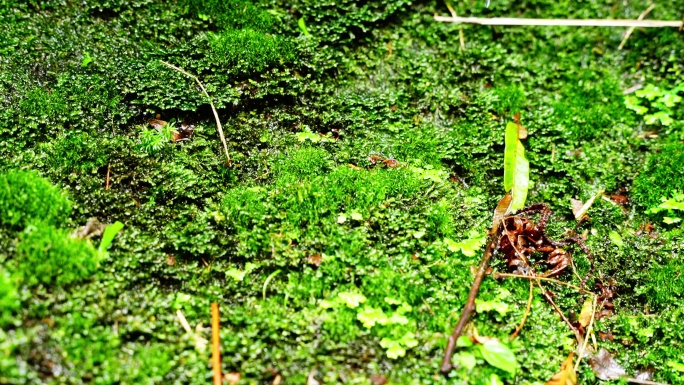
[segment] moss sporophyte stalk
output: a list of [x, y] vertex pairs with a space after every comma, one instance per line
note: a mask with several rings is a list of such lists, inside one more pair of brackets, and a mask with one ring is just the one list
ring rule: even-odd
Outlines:
[[[0, 3], [0, 374], [0, 383], [205, 384], [213, 377], [210, 303], [220, 306], [220, 370], [226, 380], [242, 383], [336, 383], [515, 384], [542, 383], [574, 371], [578, 384], [599, 384], [604, 374], [591, 366], [591, 358], [604, 349], [603, 362], [615, 362], [629, 378], [647, 378], [659, 384], [683, 384], [684, 292], [680, 196], [684, 191], [684, 124], [681, 93], [684, 43], [675, 29], [638, 28], [624, 41], [624, 28], [483, 26], [435, 22], [433, 15], [451, 15], [444, 2], [376, 1], [150, 0], [32, 1]], [[541, 239], [537, 237], [542, 213], [508, 214], [512, 243], [492, 257], [468, 322], [452, 356], [453, 370], [445, 377], [439, 371], [449, 336], [467, 300], [499, 200], [511, 190], [527, 192], [521, 204], [546, 203], [551, 213]], [[650, 2], [539, 2], [451, 2], [457, 16], [558, 19], [637, 19]], [[647, 19], [681, 20], [680, 7], [656, 6]], [[571, 236], [578, 236], [594, 256], [594, 274], [582, 283], [592, 264], [577, 242], [553, 246]], [[532, 280], [514, 268], [526, 268], [512, 246], [516, 246], [538, 275]], [[504, 163], [529, 171], [529, 184], [504, 171]], [[515, 113], [528, 138], [506, 142], [506, 126], [519, 133]], [[581, 355], [574, 327], [596, 351]], [[586, 205], [578, 223], [570, 199]], [[567, 323], [545, 296], [548, 291]], [[212, 106], [222, 127], [224, 146]]]

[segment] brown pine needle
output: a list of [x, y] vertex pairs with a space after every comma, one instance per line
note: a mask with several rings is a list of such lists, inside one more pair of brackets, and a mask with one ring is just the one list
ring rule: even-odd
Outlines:
[[588, 27], [632, 27], [655, 28], [671, 27], [676, 28], [681, 28], [684, 22], [677, 20], [640, 20], [618, 19], [546, 19], [524, 18], [488, 18], [466, 17], [457, 17], [434, 15], [434, 21], [486, 25], [530, 26], [565, 26]]
[[536, 276], [530, 276], [508, 273], [503, 273], [495, 272], [492, 276], [496, 279], [503, 277], [521, 278], [531, 280], [539, 280], [548, 281], [560, 285], [572, 288], [582, 293], [586, 293], [593, 294], [592, 292], [583, 289], [578, 286], [568, 283], [552, 278]]
[[110, 164], [108, 164], [106, 179], [106, 184], [105, 189], [108, 190], [110, 185]]
[[[634, 32], [635, 28], [634, 25], [627, 30], [623, 39], [618, 48], [618, 50], [622, 50], [622, 49], [633, 32]], [[652, 11], [655, 6], [653, 2], [646, 10], [640, 14], [637, 20], [643, 20], [645, 16], [646, 16]]]
[[511, 341], [516, 338], [524, 326], [525, 323], [530, 313], [532, 303], [533, 299], [533, 290], [534, 288], [532, 280], [529, 280], [529, 294], [526, 309], [521, 322], [514, 332], [510, 337]]
[[213, 376], [213, 385], [221, 385], [223, 377], [221, 367], [220, 342], [220, 333], [219, 335], [220, 327], [219, 320], [220, 316], [218, 303], [215, 302], [211, 303], [212, 325], [212, 354]]
[[227, 160], [228, 166], [232, 163], [229, 155], [227, 143], [225, 139], [224, 133], [219, 118], [217, 111], [213, 103], [211, 98], [203, 85], [197, 76], [191, 74], [181, 68], [166, 62], [162, 60], [160, 60], [161, 63], [170, 68], [182, 73], [187, 76], [195, 80], [208, 100], [215, 118], [216, 123], [218, 131], [225, 153]]

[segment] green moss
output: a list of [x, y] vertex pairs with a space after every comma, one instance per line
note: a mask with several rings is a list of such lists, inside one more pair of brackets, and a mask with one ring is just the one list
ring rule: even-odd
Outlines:
[[212, 19], [219, 28], [240, 30], [241, 29], [250, 29], [262, 32], [271, 32], [275, 21], [273, 16], [263, 9], [254, 4], [250, 1], [231, 1], [211, 0], [207, 1], [199, 0], [181, 0], [181, 6], [187, 7], [187, 10], [201, 18], [205, 18]]
[[16, 249], [16, 261], [18, 272], [22, 277], [24, 284], [35, 285], [40, 283], [48, 285], [66, 285], [92, 277], [98, 267], [100, 255], [90, 242], [69, 237], [68, 233], [45, 224], [41, 223], [34, 226], [30, 226], [20, 235], [19, 243]]
[[49, 181], [39, 176], [36, 172], [15, 170], [0, 174], [0, 224], [15, 229], [21, 229], [29, 224], [36, 222], [42, 222], [54, 225], [60, 225], [67, 219], [71, 211], [71, 203], [58, 187], [53, 186]]
[[684, 185], [684, 143], [675, 141], [664, 145], [660, 151], [653, 154], [649, 157], [648, 162], [644, 170], [639, 173], [634, 180], [631, 193], [634, 201], [643, 207], [650, 208], [655, 207], [661, 202], [661, 198], [671, 198], [676, 191], [680, 191]]
[[270, 67], [291, 63], [296, 59], [296, 52], [294, 44], [287, 39], [274, 35], [269, 35], [248, 29], [241, 30], [229, 30], [210, 36], [210, 43], [212, 50], [212, 62], [228, 67], [233, 67], [239, 72], [249, 73], [254, 72], [260, 72]]
[[3, 269], [0, 272], [0, 327], [10, 323], [12, 319], [13, 312], [18, 309], [20, 304], [17, 291], [16, 283], [7, 271]]

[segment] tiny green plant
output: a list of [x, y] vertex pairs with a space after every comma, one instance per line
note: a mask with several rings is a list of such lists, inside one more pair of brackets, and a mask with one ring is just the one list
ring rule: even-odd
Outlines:
[[116, 222], [106, 227], [103, 233], [102, 239], [99, 246], [98, 250], [102, 253], [106, 252], [107, 248], [110, 246], [118, 232], [123, 229], [124, 225], [120, 221], [116, 221]]
[[174, 124], [172, 122], [168, 122], [160, 127], [152, 129], [144, 129], [141, 133], [139, 147], [141, 151], [151, 155], [158, 153], [164, 146], [166, 144], [171, 141], [173, 137], [172, 133]]
[[678, 86], [672, 89], [668, 90], [649, 84], [643, 88], [635, 92], [634, 95], [628, 95], [625, 99], [625, 106], [634, 111], [639, 115], [643, 115], [646, 124], [653, 125], [659, 122], [664, 126], [670, 126], [674, 121], [672, 117], [674, 106], [681, 102], [682, 98], [677, 94], [684, 90], [684, 82]]
[[646, 211], [647, 214], [657, 214], [662, 212], [666, 212], [668, 214], [663, 218], [663, 222], [667, 224], [681, 223], [684, 216], [684, 194], [680, 193], [676, 193], [673, 198], [670, 199], [662, 198], [662, 202], [661, 204]]

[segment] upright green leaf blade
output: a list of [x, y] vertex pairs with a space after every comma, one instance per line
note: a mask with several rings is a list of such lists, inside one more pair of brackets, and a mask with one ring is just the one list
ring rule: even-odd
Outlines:
[[104, 231], [101, 242], [99, 247], [99, 251], [104, 252], [109, 246], [113, 241], [116, 235], [124, 226], [120, 221], [116, 221], [116, 222], [112, 224], [107, 226]]
[[516, 372], [518, 365], [515, 355], [507, 346], [496, 340], [490, 340], [478, 346], [483, 357], [489, 364], [500, 369], [512, 374]]
[[524, 208], [529, 187], [529, 163], [524, 154], [524, 147], [518, 138], [518, 126], [512, 122], [507, 124], [505, 135], [504, 172], [504, 188], [507, 192], [511, 192], [513, 197], [509, 210], [518, 210]]

